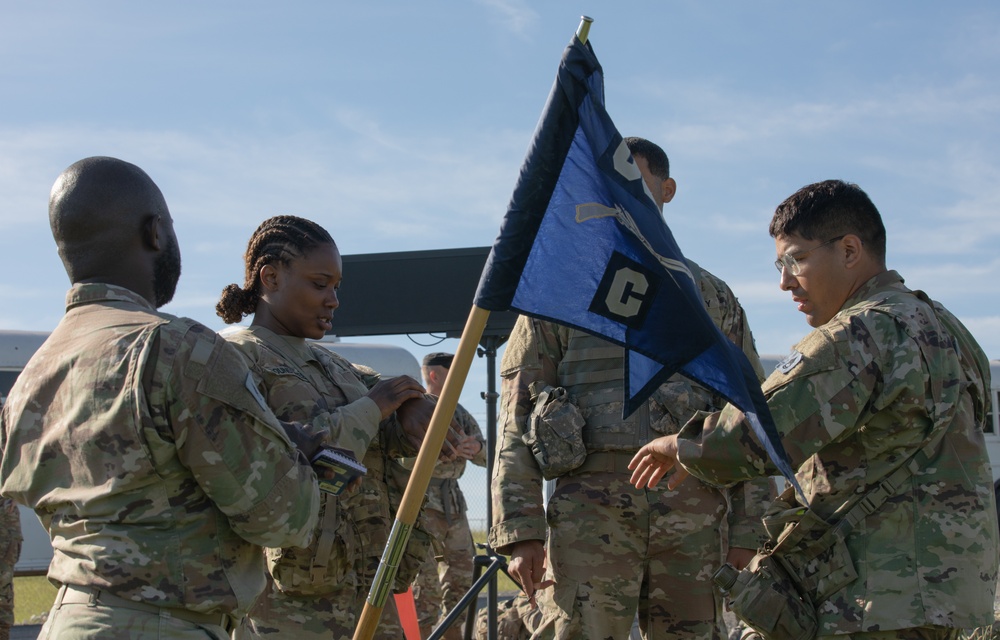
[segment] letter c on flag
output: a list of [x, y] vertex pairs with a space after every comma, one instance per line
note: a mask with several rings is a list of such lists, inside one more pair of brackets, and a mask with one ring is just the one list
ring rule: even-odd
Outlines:
[[593, 313], [636, 330], [641, 330], [660, 289], [661, 275], [642, 264], [617, 251], [612, 251], [600, 281], [593, 295], [588, 310]]
[[624, 318], [629, 318], [635, 316], [641, 311], [643, 296], [649, 288], [649, 283], [644, 275], [628, 267], [623, 267], [616, 272], [605, 300], [608, 310]]

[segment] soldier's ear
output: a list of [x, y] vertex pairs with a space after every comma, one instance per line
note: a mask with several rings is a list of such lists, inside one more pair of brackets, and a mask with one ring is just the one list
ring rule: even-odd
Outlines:
[[676, 193], [677, 187], [675, 180], [672, 178], [668, 178], [662, 181], [661, 186], [661, 191], [662, 199], [664, 204], [668, 203], [672, 200]]
[[161, 216], [157, 214], [146, 216], [141, 226], [141, 236], [143, 245], [147, 248], [154, 251], [160, 251], [162, 242], [161, 223]]
[[272, 264], [266, 264], [260, 268], [258, 276], [263, 290], [268, 292], [275, 291], [279, 286], [280, 277], [279, 276], [278, 269]]
[[843, 247], [845, 259], [845, 265], [849, 268], [857, 264], [863, 258], [864, 246], [862, 241], [857, 235], [851, 234], [846, 234], [841, 241]]

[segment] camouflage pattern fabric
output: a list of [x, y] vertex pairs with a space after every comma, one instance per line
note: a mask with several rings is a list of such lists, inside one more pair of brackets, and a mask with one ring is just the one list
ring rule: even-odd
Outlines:
[[[262, 393], [279, 419], [297, 423], [311, 436], [320, 435], [324, 444], [350, 449], [368, 469], [359, 488], [338, 496], [322, 493], [323, 505], [311, 545], [304, 547], [269, 548], [267, 554], [270, 583], [235, 638], [285, 637], [308, 638], [352, 637], [393, 520], [386, 480], [386, 457], [390, 451], [394, 456], [413, 453], [394, 417], [380, 423], [381, 411], [366, 394], [381, 379], [377, 373], [351, 363], [324, 348], [295, 337], [278, 335], [256, 324], [226, 336], [244, 356], [260, 383]], [[390, 598], [375, 637], [400, 637], [402, 632]]]
[[[728, 545], [756, 549], [766, 538], [759, 519], [772, 492], [767, 478], [725, 492], [697, 482], [685, 483], [672, 492], [660, 487], [638, 491], [629, 484], [628, 460], [640, 446], [659, 433], [675, 433], [697, 410], [724, 405], [722, 399], [682, 377], [674, 375], [629, 421], [621, 421], [623, 348], [557, 324], [521, 317], [513, 330], [501, 363], [502, 389], [499, 422], [501, 432], [492, 484], [493, 514], [490, 543], [498, 552], [508, 554], [518, 541], [548, 539], [548, 570], [556, 581], [550, 596], [539, 598], [544, 620], [535, 638], [627, 638], [638, 611], [641, 631], [648, 638], [717, 638], [725, 636], [720, 600], [710, 580], [721, 563], [724, 544], [720, 532], [730, 499]], [[530, 384], [540, 380], [554, 387], [565, 387], [587, 421], [583, 433], [589, 454], [582, 466], [559, 479], [546, 514], [543, 509], [542, 474], [523, 437], [531, 409]], [[721, 281], [691, 262], [692, 271], [698, 275], [706, 308], [725, 336], [742, 347], [762, 378], [762, 371], [745, 316], [731, 290]]]
[[[504, 601], [499, 605], [497, 615], [497, 640], [529, 640], [530, 636], [540, 625], [542, 614], [541, 609], [532, 607], [530, 603], [522, 593], [514, 597]], [[473, 636], [474, 640], [488, 640], [488, 613], [485, 607], [478, 611]]]
[[[471, 586], [473, 581], [475, 549], [465, 509], [465, 502], [463, 498], [460, 504], [463, 508], [449, 521], [444, 512], [428, 509], [424, 523], [432, 537], [433, 547], [413, 583], [413, 592], [420, 628], [433, 628], [455, 607]], [[463, 622], [463, 617], [452, 629], [459, 629]]]
[[[457, 481], [463, 475], [468, 461], [462, 458], [451, 461], [439, 461], [434, 469], [432, 481], [429, 485], [419, 525], [430, 535], [432, 545], [413, 582], [413, 592], [419, 623], [422, 628], [435, 627], [456, 605], [471, 586], [473, 580], [475, 549], [467, 514], [467, 504]], [[486, 467], [486, 444], [479, 425], [471, 414], [459, 404], [455, 411], [455, 418], [462, 430], [462, 434], [475, 436], [480, 441], [480, 451], [470, 462], [479, 466]], [[415, 458], [406, 458], [393, 463], [394, 485], [405, 489]]]
[[[277, 590], [273, 582], [269, 582], [268, 587], [255, 605], [252, 616], [247, 616], [233, 635], [234, 640], [242, 640], [258, 638], [301, 638], [344, 639], [352, 637], [367, 593], [352, 584], [334, 585], [324, 594], [304, 596], [284, 593]], [[386, 600], [374, 638], [389, 639], [402, 639], [403, 634], [393, 597]]]
[[62, 640], [86, 640], [98, 638], [102, 640], [129, 640], [151, 638], [158, 640], [229, 640], [229, 636], [222, 627], [211, 625], [198, 625], [173, 617], [168, 617], [121, 607], [93, 606], [86, 604], [64, 604], [53, 608], [41, 630], [38, 637]]
[[[807, 500], [818, 517], [834, 523], [839, 507], [922, 446], [934, 430], [946, 430], [937, 457], [896, 490], [885, 504], [853, 529], [846, 541], [858, 578], [834, 590], [817, 604], [821, 634], [862, 634], [931, 626], [961, 629], [991, 624], [998, 567], [998, 530], [991, 473], [981, 428], [990, 408], [988, 363], [979, 346], [956, 318], [938, 305], [936, 313], [922, 293], [909, 291], [896, 271], [888, 271], [864, 283], [834, 318], [805, 337], [763, 386], [768, 403]], [[680, 432], [679, 460], [692, 474], [716, 485], [774, 472], [738, 411], [727, 405], [713, 429], [695, 420]]]
[[6, 498], [0, 498], [0, 640], [9, 640], [10, 630], [14, 623], [14, 599], [13, 582], [14, 568], [19, 558], [22, 541], [19, 512], [16, 503]]
[[247, 386], [250, 374], [237, 351], [213, 332], [194, 321], [158, 312], [142, 297], [123, 288], [102, 284], [81, 284], [68, 291], [66, 315], [21, 373], [2, 412], [2, 493], [35, 510], [51, 537], [53, 554], [47, 577], [55, 583], [100, 588], [121, 599], [199, 613], [242, 616], [265, 587], [262, 546], [305, 545], [311, 539], [320, 500], [315, 474], [258, 395]]
[[[960, 630], [951, 628], [931, 626], [913, 628], [850, 634], [849, 639], [854, 640], [958, 640], [965, 637], [972, 638], [990, 638], [990, 635], [980, 636], [966, 636]], [[815, 640], [844, 640], [845, 636], [841, 635], [818, 635]]]

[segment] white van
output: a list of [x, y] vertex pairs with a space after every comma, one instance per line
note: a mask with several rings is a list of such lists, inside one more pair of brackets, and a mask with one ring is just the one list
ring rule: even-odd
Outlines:
[[[333, 336], [318, 343], [355, 363], [365, 365], [387, 376], [408, 375], [417, 380], [421, 379], [419, 362], [411, 353], [402, 347], [380, 344], [343, 343]], [[4, 401], [18, 375], [32, 355], [48, 337], [48, 333], [0, 330], [0, 400]], [[20, 557], [15, 567], [15, 576], [44, 575], [47, 571], [52, 555], [49, 536], [32, 510], [19, 505], [22, 532], [24, 540]]]

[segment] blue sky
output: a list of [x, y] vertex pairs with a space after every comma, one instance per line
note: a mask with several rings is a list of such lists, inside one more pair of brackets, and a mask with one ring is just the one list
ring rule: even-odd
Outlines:
[[[595, 18], [590, 38], [605, 71], [607, 108], [623, 135], [641, 135], [665, 146], [679, 191], [665, 213], [682, 251], [727, 281], [746, 307], [761, 353], [782, 354], [809, 329], [787, 294], [779, 291], [767, 225], [775, 206], [802, 185], [831, 177], [857, 182], [880, 208], [888, 229], [888, 265], [960, 315], [993, 359], [1000, 354], [1000, 4], [846, 0], [827, 2], [732, 1], [528, 2], [519, 0], [339, 2], [94, 2], [3, 3], [0, 20], [0, 329], [50, 330], [59, 321], [67, 282], [47, 227], [48, 188], [64, 167], [87, 155], [111, 155], [136, 163], [159, 183], [174, 215], [184, 261], [182, 281], [168, 310], [222, 328], [212, 309], [223, 286], [241, 279], [241, 255], [251, 231], [266, 217], [286, 212], [314, 219], [330, 230], [345, 254], [491, 245], [563, 50], [584, 13]], [[482, 372], [475, 368], [462, 402], [481, 415]], [[394, 336], [418, 357], [433, 349], [454, 349], [456, 340], [428, 348]]]

